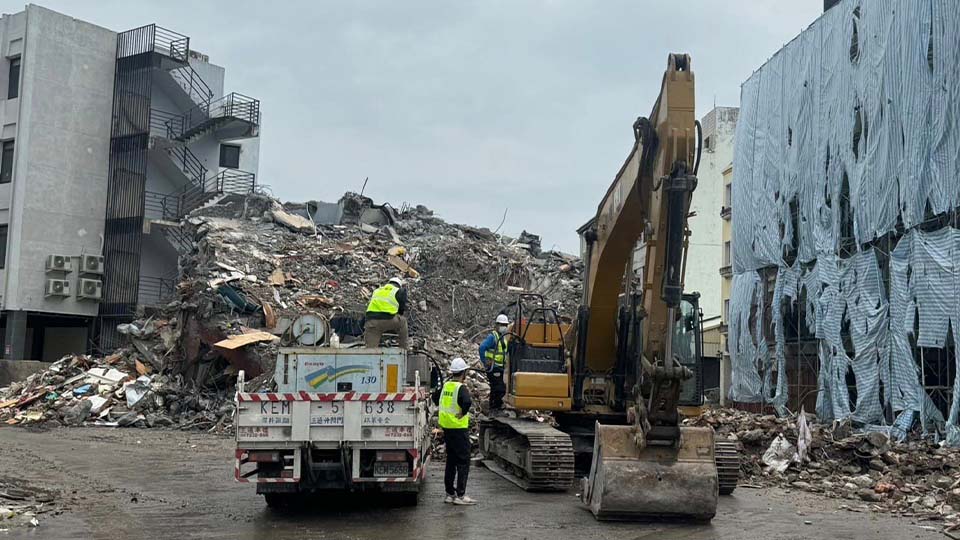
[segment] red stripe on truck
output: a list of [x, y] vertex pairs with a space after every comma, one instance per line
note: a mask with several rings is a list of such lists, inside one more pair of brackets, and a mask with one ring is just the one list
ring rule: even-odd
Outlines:
[[378, 394], [349, 392], [345, 393], [313, 393], [303, 391], [295, 393], [237, 393], [238, 402], [270, 402], [293, 401], [316, 401], [321, 402], [344, 401], [372, 401], [376, 402], [387, 401], [412, 401], [424, 398], [425, 392], [406, 391], [402, 393], [382, 393]]

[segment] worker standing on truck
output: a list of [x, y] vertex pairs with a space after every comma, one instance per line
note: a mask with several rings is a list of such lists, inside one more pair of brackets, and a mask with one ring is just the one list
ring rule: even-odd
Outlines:
[[400, 347], [404, 349], [408, 348], [408, 324], [405, 315], [407, 300], [407, 290], [402, 279], [398, 277], [393, 277], [384, 285], [375, 290], [372, 294], [366, 312], [364, 328], [364, 342], [366, 348], [375, 348], [380, 346], [380, 339], [385, 332], [397, 332]]
[[446, 492], [445, 503], [457, 505], [474, 505], [477, 501], [465, 495], [467, 480], [470, 466], [471, 448], [469, 433], [470, 418], [469, 413], [472, 401], [469, 391], [464, 383], [467, 371], [467, 363], [459, 357], [452, 360], [449, 370], [451, 378], [444, 383], [438, 401], [439, 408], [438, 413], [439, 425], [443, 430], [446, 449], [446, 462], [444, 479]]
[[489, 403], [489, 412], [491, 416], [502, 408], [503, 399], [506, 389], [503, 379], [505, 362], [507, 355], [507, 335], [509, 320], [506, 314], [499, 314], [495, 321], [495, 328], [479, 346], [479, 353], [481, 362], [485, 367], [490, 388]]

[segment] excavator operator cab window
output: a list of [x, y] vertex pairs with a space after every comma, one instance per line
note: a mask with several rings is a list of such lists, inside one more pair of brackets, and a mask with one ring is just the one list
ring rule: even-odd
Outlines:
[[672, 349], [674, 357], [682, 364], [694, 372], [694, 377], [683, 382], [679, 404], [685, 406], [702, 406], [702, 362], [701, 319], [699, 305], [699, 299], [697, 294], [688, 294], [683, 297], [678, 311], [678, 315], [674, 323]]

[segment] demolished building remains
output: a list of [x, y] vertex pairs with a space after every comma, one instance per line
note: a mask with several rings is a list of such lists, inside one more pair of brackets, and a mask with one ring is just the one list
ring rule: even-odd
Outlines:
[[[514, 240], [481, 228], [446, 223], [425, 207], [378, 205], [368, 198], [348, 193], [335, 205], [320, 203], [282, 205], [266, 195], [231, 195], [191, 213], [181, 224], [190, 237], [189, 250], [181, 259], [176, 295], [159, 307], [141, 312], [137, 320], [117, 327], [126, 344], [103, 357], [68, 356], [43, 371], [0, 391], [0, 420], [7, 424], [42, 425], [172, 426], [221, 432], [233, 429], [233, 392], [239, 370], [245, 370], [249, 391], [271, 388], [277, 347], [297, 341], [291, 327], [302, 314], [313, 313], [328, 319], [342, 346], [362, 342], [363, 317], [371, 292], [392, 276], [403, 275], [410, 285], [408, 316], [413, 349], [432, 358], [443, 370], [456, 355], [478, 365], [477, 344], [489, 329], [495, 316], [522, 291], [544, 294], [546, 303], [568, 318], [574, 315], [580, 300], [582, 265], [577, 257], [557, 252], [540, 252], [538, 236], [527, 233]], [[467, 386], [480, 398], [489, 391], [485, 377], [479, 372], [471, 373]], [[337, 208], [337, 219], [318, 218], [317, 208]]]
[[733, 371], [731, 397], [738, 402], [769, 404], [780, 414], [805, 406], [823, 421], [850, 419], [872, 429], [887, 430], [900, 439], [913, 429], [944, 436], [950, 445], [960, 444], [956, 343], [960, 312], [956, 301], [960, 287], [960, 233], [956, 214], [960, 201], [960, 131], [950, 119], [960, 117], [960, 14], [949, 0], [868, 2], [845, 0], [825, 13], [743, 83], [734, 162], [733, 207], [733, 284], [729, 329]]

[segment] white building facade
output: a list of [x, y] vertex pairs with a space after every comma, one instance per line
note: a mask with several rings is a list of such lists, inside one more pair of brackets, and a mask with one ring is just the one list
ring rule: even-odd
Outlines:
[[190, 48], [190, 38], [153, 25], [119, 33], [30, 4], [22, 12], [0, 16], [0, 295], [3, 358], [53, 360], [69, 352], [84, 352], [98, 345], [108, 348], [115, 339], [115, 325], [132, 318], [137, 310], [170, 300], [178, 269], [178, 258], [187, 248], [178, 221], [193, 209], [228, 195], [254, 190], [259, 157], [259, 100], [223, 91], [224, 69]]
[[[691, 211], [694, 215], [687, 221], [691, 231], [684, 284], [684, 292], [700, 292], [699, 305], [707, 319], [721, 315], [721, 281], [717, 271], [730, 270], [730, 242], [725, 243], [722, 237], [723, 218], [717, 210], [726, 203], [723, 175], [723, 171], [730, 163], [733, 157], [734, 135], [739, 109], [735, 107], [716, 107], [704, 116], [701, 122], [703, 133], [702, 150], [699, 168], [697, 174], [698, 182], [692, 198]], [[633, 257], [633, 267], [635, 271], [642, 271], [644, 256], [642, 241]]]

